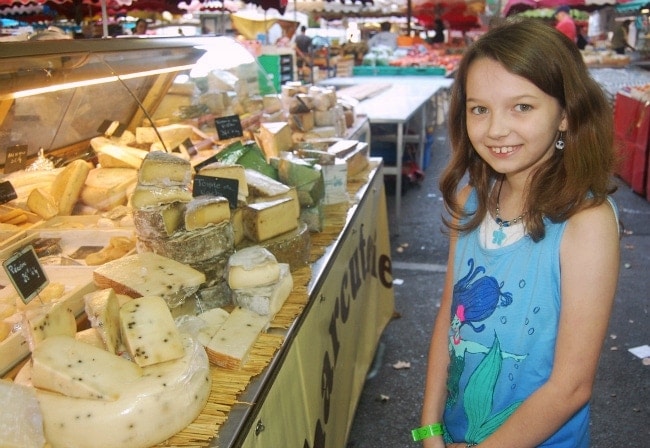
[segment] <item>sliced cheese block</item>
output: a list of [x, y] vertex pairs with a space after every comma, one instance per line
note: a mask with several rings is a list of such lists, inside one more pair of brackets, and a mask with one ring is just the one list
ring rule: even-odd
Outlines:
[[198, 174], [208, 176], [219, 178], [238, 180], [238, 200], [245, 201], [249, 194], [248, 187], [246, 180], [245, 170], [242, 165], [224, 164], [226, 163], [215, 162], [203, 167], [199, 170]]
[[80, 199], [84, 204], [102, 211], [106, 211], [127, 203], [127, 191], [137, 182], [137, 170], [130, 168], [107, 168], [99, 167], [90, 170], [80, 195]]
[[195, 198], [187, 204], [184, 214], [184, 224], [187, 231], [202, 229], [210, 225], [219, 224], [230, 219], [230, 209], [229, 202], [225, 197], [215, 196], [203, 196]]
[[0, 379], [0, 403], [6, 404], [0, 407], [0, 446], [4, 448], [41, 448], [46, 446], [41, 413], [34, 389], [8, 380]]
[[228, 264], [228, 283], [231, 289], [246, 289], [276, 283], [280, 277], [280, 267], [276, 259], [272, 253], [266, 249], [260, 246], [252, 246], [237, 251], [230, 256]]
[[46, 439], [52, 448], [87, 448], [91, 440], [93, 448], [143, 448], [153, 446], [163, 442], [189, 425], [201, 412], [207, 402], [211, 388], [211, 378], [207, 356], [202, 346], [191, 338], [183, 334], [184, 356], [177, 360], [144, 367], [143, 374], [138, 380], [124, 384], [118, 399], [114, 401], [92, 400], [69, 397], [35, 389], [42, 415]]
[[[105, 137], [101, 136], [90, 139], [90, 142], [93, 149], [98, 155], [99, 162], [102, 167], [128, 167], [138, 169], [141, 165], [143, 160], [148, 153], [148, 151], [143, 150], [125, 145], [116, 144], [111, 140]], [[103, 155], [108, 156], [102, 159]]]
[[125, 384], [134, 381], [142, 376], [142, 371], [138, 365], [126, 359], [75, 339], [69, 336], [55, 336], [46, 339], [39, 344], [32, 353], [31, 379], [34, 387], [60, 393], [67, 396], [80, 398], [112, 401], [117, 399]]
[[275, 315], [281, 308], [290, 294], [293, 288], [293, 281], [288, 264], [280, 263], [280, 278], [274, 284], [245, 289], [241, 289], [233, 290], [233, 302], [240, 307], [248, 309], [260, 315], [267, 315], [272, 320]]
[[138, 184], [143, 185], [164, 187], [175, 186], [189, 188], [192, 177], [192, 168], [190, 162], [171, 153], [160, 151], [152, 151], [146, 155], [138, 172]]
[[229, 316], [228, 312], [222, 308], [214, 308], [198, 314], [198, 318], [205, 323], [199, 330], [197, 336], [197, 340], [205, 347], [210, 341]]
[[27, 308], [23, 314], [23, 332], [25, 337], [28, 342], [30, 350], [33, 351], [37, 345], [47, 338], [55, 336], [67, 336], [74, 337], [77, 329], [76, 320], [73, 311], [62, 303], [54, 303], [32, 308]]
[[93, 280], [99, 289], [112, 288], [119, 294], [124, 294], [134, 298], [151, 295], [163, 297], [171, 309], [183, 303], [186, 297], [196, 292], [205, 279], [205, 275], [185, 264], [151, 252], [145, 252], [124, 257], [105, 264], [97, 268], [93, 273]]
[[88, 174], [90, 170], [88, 163], [83, 160], [75, 160], [67, 165], [62, 172], [59, 173], [53, 182], [50, 189], [50, 193], [58, 202], [59, 215], [67, 216], [72, 214], [72, 211], [79, 198]]
[[229, 221], [225, 221], [218, 224], [195, 230], [178, 232], [169, 238], [161, 239], [149, 239], [139, 238], [137, 245], [139, 252], [147, 251], [156, 253], [182, 263], [192, 264], [211, 259], [234, 250], [234, 239], [232, 227]]
[[176, 202], [190, 202], [192, 199], [192, 194], [186, 187], [175, 186], [164, 187], [137, 185], [130, 199], [130, 202], [133, 208], [141, 209], [169, 204]]
[[185, 354], [180, 334], [169, 309], [163, 299], [158, 296], [145, 296], [128, 302], [119, 309], [121, 330], [124, 342], [131, 357], [139, 366], [146, 366], [180, 358]]
[[290, 150], [293, 144], [291, 128], [287, 122], [268, 122], [266, 123], [261, 123], [259, 133], [259, 144], [268, 160], [279, 156], [281, 152]]
[[206, 349], [210, 362], [220, 367], [233, 370], [238, 369], [246, 362], [249, 353], [252, 347], [257, 340], [261, 332], [266, 330], [269, 324], [269, 318], [240, 307], [236, 307], [230, 314], [228, 318], [219, 329], [207, 345]]
[[96, 329], [102, 340], [107, 351], [114, 354], [118, 352], [121, 342], [119, 314], [120, 306], [117, 296], [112, 288], [100, 290], [87, 294], [83, 297], [84, 301], [85, 312], [92, 327]]
[[29, 210], [35, 213], [43, 219], [48, 220], [58, 215], [59, 211], [58, 202], [49, 192], [42, 188], [35, 188], [30, 192], [26, 203]]
[[183, 228], [185, 204], [184, 202], [173, 202], [168, 204], [140, 209], [133, 209], [133, 222], [138, 236], [145, 239], [167, 238]]
[[86, 344], [94, 346], [101, 349], [106, 350], [106, 346], [97, 328], [90, 327], [83, 330], [79, 331], [75, 334], [75, 339]]
[[247, 205], [243, 210], [243, 216], [244, 232], [247, 238], [255, 242], [260, 242], [297, 228], [299, 219], [299, 212], [294, 200], [286, 198], [274, 201], [251, 204]]

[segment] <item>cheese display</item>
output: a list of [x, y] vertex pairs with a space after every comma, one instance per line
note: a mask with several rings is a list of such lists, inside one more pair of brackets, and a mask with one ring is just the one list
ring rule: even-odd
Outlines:
[[85, 399], [114, 401], [119, 397], [124, 384], [135, 381], [142, 376], [142, 371], [138, 364], [104, 350], [77, 340], [72, 336], [56, 336], [45, 339], [32, 351], [31, 366], [31, 382], [34, 387], [72, 397]]
[[119, 300], [113, 289], [109, 288], [84, 295], [84, 308], [88, 319], [103, 343], [106, 350], [111, 353], [118, 353], [121, 342], [121, 334], [119, 324], [119, 315], [120, 305]]
[[266, 330], [270, 321], [268, 316], [264, 316], [244, 308], [236, 307], [230, 314], [228, 318], [217, 331], [205, 348], [210, 362], [220, 367], [235, 370], [241, 367], [248, 357], [251, 348], [259, 336], [261, 332]]
[[252, 246], [237, 251], [230, 256], [228, 263], [228, 284], [233, 289], [244, 289], [267, 285], [277, 282], [280, 278], [280, 267], [276, 259], [272, 253], [263, 247], [257, 246]]
[[243, 210], [243, 221], [244, 233], [247, 238], [255, 242], [261, 242], [268, 239], [290, 231], [298, 227], [299, 213], [296, 207], [294, 200], [287, 198], [273, 201], [248, 204]]
[[292, 291], [293, 285], [293, 281], [288, 264], [282, 263], [278, 265], [280, 272], [278, 280], [271, 284], [246, 288], [233, 289], [233, 302], [240, 307], [245, 308], [258, 314], [269, 316], [271, 320], [282, 306]]
[[101, 289], [113, 288], [117, 294], [124, 294], [135, 298], [144, 296], [155, 295], [164, 298], [170, 308], [180, 305], [186, 297], [196, 292], [205, 280], [205, 275], [187, 265], [151, 252], [145, 252], [124, 257], [100, 266], [93, 271], [93, 279], [97, 287]]
[[140, 366], [145, 366], [177, 359], [183, 356], [184, 350], [180, 334], [165, 301], [160, 296], [147, 296], [138, 298], [124, 304], [119, 311], [121, 334], [128, 351], [133, 361]]

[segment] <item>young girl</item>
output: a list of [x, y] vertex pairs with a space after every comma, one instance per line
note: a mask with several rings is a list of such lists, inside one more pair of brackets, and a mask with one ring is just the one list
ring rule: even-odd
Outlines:
[[[589, 447], [589, 401], [616, 289], [619, 260], [619, 240], [616, 210], [610, 198], [614, 156], [612, 112], [600, 88], [590, 77], [575, 44], [541, 20], [510, 22], [492, 29], [465, 51], [452, 90], [449, 120], [452, 157], [439, 184], [451, 219], [446, 223], [451, 233], [448, 271], [440, 309], [431, 340], [421, 427], [413, 431], [414, 439], [422, 439], [425, 447]], [[459, 188], [468, 175], [469, 185]]]

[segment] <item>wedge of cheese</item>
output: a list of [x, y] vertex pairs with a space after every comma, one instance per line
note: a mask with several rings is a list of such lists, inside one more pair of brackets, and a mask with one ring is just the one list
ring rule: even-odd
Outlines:
[[117, 399], [125, 384], [134, 381], [142, 376], [142, 371], [138, 365], [126, 359], [68, 336], [57, 336], [48, 338], [40, 343], [32, 353], [32, 383], [35, 387], [59, 393], [71, 397], [112, 401]]
[[120, 308], [120, 318], [121, 332], [128, 351], [135, 363], [141, 367], [177, 359], [185, 355], [181, 336], [168, 307], [164, 300], [158, 296], [145, 296], [128, 302]]
[[97, 287], [101, 289], [113, 288], [117, 294], [124, 294], [134, 298], [152, 295], [163, 297], [170, 309], [182, 304], [186, 297], [196, 292], [205, 279], [205, 275], [187, 265], [151, 252], [144, 252], [120, 258], [98, 267], [93, 273], [93, 278]]
[[208, 176], [219, 178], [238, 180], [238, 199], [245, 202], [249, 194], [248, 187], [246, 180], [245, 170], [242, 165], [225, 164], [225, 163], [216, 162], [203, 167], [199, 170], [198, 174]]
[[261, 242], [289, 231], [297, 228], [299, 221], [299, 210], [294, 200], [288, 198], [274, 201], [256, 203], [247, 205], [243, 210], [243, 220], [244, 232], [247, 238], [255, 242]]
[[276, 259], [272, 253], [266, 249], [260, 246], [251, 246], [237, 251], [230, 256], [228, 264], [228, 283], [231, 289], [245, 289], [272, 284], [277, 282], [280, 277], [280, 267]]
[[[35, 388], [48, 444], [53, 448], [81, 448], [89, 446], [89, 440], [94, 448], [140, 448], [158, 445], [186, 427], [198, 417], [207, 402], [212, 385], [207, 356], [202, 346], [187, 335], [183, 335], [184, 356], [176, 360], [144, 367], [143, 374], [138, 380], [123, 383], [118, 399], [114, 401], [94, 400], [69, 397]], [[29, 373], [21, 371], [19, 384], [23, 384]]]
[[288, 264], [283, 263], [279, 265], [280, 269], [280, 276], [277, 282], [270, 285], [261, 286], [245, 289], [239, 289], [233, 290], [233, 302], [240, 307], [245, 308], [258, 314], [268, 316], [271, 321], [279, 310], [280, 310], [293, 289], [293, 281]]
[[229, 313], [222, 308], [215, 308], [205, 311], [198, 315], [198, 317], [205, 325], [200, 328], [197, 335], [198, 341], [204, 346], [208, 345], [210, 341], [229, 317]]
[[151, 207], [156, 207], [177, 202], [190, 202], [192, 199], [192, 194], [187, 188], [178, 186], [172, 186], [166, 187], [137, 185], [130, 199], [131, 206], [137, 209], [143, 209]]
[[118, 144], [105, 137], [102, 136], [93, 138], [90, 142], [93, 149], [98, 155], [99, 162], [102, 167], [128, 167], [138, 169], [141, 165], [143, 160], [148, 153], [148, 151], [143, 150], [125, 145]]
[[184, 216], [184, 226], [187, 231], [202, 229], [210, 225], [215, 225], [230, 220], [231, 216], [229, 202], [225, 197], [215, 196], [202, 196], [195, 198], [186, 205]]
[[100, 290], [87, 294], [83, 297], [85, 311], [92, 327], [96, 329], [102, 340], [107, 351], [113, 354], [118, 353], [121, 342], [120, 326], [119, 319], [120, 317], [119, 313], [120, 305], [117, 296], [112, 288]]
[[185, 202], [173, 202], [164, 205], [139, 209], [133, 209], [133, 222], [138, 236], [145, 239], [156, 239], [167, 238], [183, 228], [185, 206]]
[[265, 123], [261, 123], [259, 133], [259, 145], [262, 149], [265, 155], [267, 160], [274, 158], [279, 156], [281, 152], [290, 150], [293, 144], [291, 126], [286, 122], [269, 122]]
[[127, 202], [127, 192], [134, 187], [137, 180], [137, 170], [130, 168], [108, 168], [98, 167], [90, 170], [80, 195], [80, 199], [84, 204], [102, 211], [108, 211], [120, 205], [125, 205]]
[[269, 324], [269, 320], [267, 316], [263, 316], [249, 310], [237, 306], [230, 314], [228, 318], [219, 329], [207, 345], [206, 349], [210, 362], [220, 367], [235, 370], [240, 368], [246, 361], [252, 347], [257, 340], [261, 332], [265, 331]]
[[49, 337], [58, 336], [65, 336], [74, 337], [77, 327], [75, 316], [71, 309], [61, 303], [54, 303], [32, 308], [27, 308], [23, 314], [23, 333], [29, 345], [30, 350], [33, 351], [37, 345]]
[[138, 181], [139, 185], [157, 186], [160, 187], [177, 186], [187, 188], [190, 186], [192, 175], [192, 168], [190, 162], [179, 157], [171, 153], [160, 151], [152, 151], [146, 155], [138, 172]]
[[59, 215], [67, 216], [72, 214], [72, 210], [79, 199], [88, 174], [90, 170], [88, 163], [82, 160], [75, 160], [66, 166], [63, 171], [58, 174], [51, 186], [50, 193], [58, 202]]
[[27, 201], [27, 206], [29, 210], [35, 213], [43, 219], [48, 220], [59, 214], [58, 202], [48, 191], [42, 188], [34, 188], [29, 194]]

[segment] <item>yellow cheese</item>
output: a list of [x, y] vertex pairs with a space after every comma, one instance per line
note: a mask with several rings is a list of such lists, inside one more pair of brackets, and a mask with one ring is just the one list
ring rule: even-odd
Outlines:
[[42, 341], [35, 349], [32, 354], [32, 383], [35, 387], [59, 393], [71, 397], [112, 401], [117, 399], [125, 384], [137, 380], [143, 373], [138, 365], [120, 356], [77, 340], [73, 337], [67, 336], [55, 336]]
[[245, 207], [243, 211], [243, 218], [244, 230], [246, 237], [256, 242], [260, 242], [297, 228], [299, 220], [299, 209], [296, 205], [296, 201], [289, 199], [280, 199], [275, 201], [250, 204]]
[[[120, 145], [115, 143], [106, 137], [101, 136], [93, 138], [90, 142], [93, 149], [98, 155], [99, 163], [104, 167], [129, 167], [137, 169], [139, 168], [148, 151], [143, 150], [125, 145]], [[102, 161], [102, 155], [108, 156]]]
[[245, 172], [250, 194], [249, 198], [249, 202], [265, 202], [289, 198], [295, 201], [296, 213], [299, 213], [299, 209], [298, 194], [295, 187], [291, 187], [267, 176], [255, 170], [250, 169], [246, 169]]
[[217, 224], [230, 220], [230, 209], [229, 202], [226, 198], [217, 196], [204, 196], [195, 198], [186, 205], [184, 217], [185, 230], [190, 231], [204, 228], [210, 225]]
[[185, 203], [181, 202], [174, 202], [155, 207], [149, 207], [141, 209], [137, 208], [133, 209], [133, 222], [138, 236], [145, 239], [167, 238], [182, 228], [184, 216]]
[[246, 180], [246, 176], [244, 167], [240, 165], [232, 165], [215, 162], [204, 167], [199, 170], [198, 174], [208, 176], [219, 178], [238, 180], [238, 200], [245, 201], [249, 194], [248, 186]]
[[171, 153], [160, 151], [152, 151], [146, 155], [138, 172], [138, 181], [139, 185], [143, 185], [165, 187], [172, 186], [189, 187], [192, 177], [192, 168], [190, 162], [179, 157]]
[[290, 150], [293, 144], [291, 128], [287, 122], [269, 122], [265, 123], [261, 123], [259, 133], [259, 144], [266, 156], [267, 160], [279, 156], [281, 152]]
[[282, 102], [279, 95], [275, 94], [266, 94], [262, 99], [264, 112], [270, 114], [276, 113], [282, 109]]
[[231, 211], [231, 218], [230, 220], [233, 231], [233, 241], [234, 247], [238, 245], [243, 241], [245, 237], [243, 225], [243, 211], [241, 207]]
[[206, 349], [210, 362], [226, 369], [238, 369], [246, 361], [251, 348], [259, 337], [260, 333], [268, 327], [269, 321], [268, 316], [263, 316], [249, 310], [237, 306], [230, 314], [228, 318], [219, 329], [207, 345]]
[[167, 150], [171, 150], [181, 142], [194, 136], [193, 128], [191, 126], [179, 124], [171, 124], [166, 126], [150, 127], [137, 127], [135, 133], [136, 143], [141, 144], [150, 144], [163, 141]]
[[80, 199], [84, 204], [102, 211], [108, 211], [120, 205], [125, 205], [127, 202], [127, 191], [136, 183], [137, 177], [137, 170], [130, 168], [108, 168], [98, 167], [90, 170], [80, 195]]
[[58, 214], [59, 210], [57, 201], [49, 192], [41, 188], [35, 188], [30, 193], [27, 200], [27, 206], [29, 210], [38, 215], [43, 219], [47, 220], [52, 218]]
[[164, 300], [158, 296], [145, 296], [128, 302], [121, 307], [119, 311], [122, 337], [129, 353], [134, 362], [141, 367], [177, 359], [184, 356], [183, 341], [169, 309]]
[[190, 202], [192, 199], [192, 194], [186, 187], [173, 186], [165, 187], [137, 185], [130, 199], [131, 206], [137, 209], [143, 209], [151, 207], [156, 207], [177, 202]]
[[75, 160], [66, 166], [62, 172], [58, 174], [51, 186], [50, 192], [53, 197], [58, 200], [59, 215], [67, 216], [72, 214], [72, 211], [79, 198], [88, 174], [90, 170], [88, 163], [82, 160]]
[[312, 130], [315, 125], [314, 111], [310, 111], [306, 112], [291, 114], [290, 119], [291, 128], [302, 132], [306, 132]]
[[276, 283], [280, 277], [280, 267], [276, 259], [272, 253], [263, 247], [257, 246], [251, 246], [237, 251], [230, 256], [228, 264], [228, 283], [231, 289], [246, 289]]

